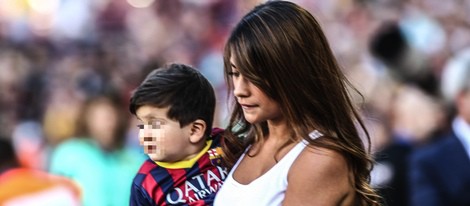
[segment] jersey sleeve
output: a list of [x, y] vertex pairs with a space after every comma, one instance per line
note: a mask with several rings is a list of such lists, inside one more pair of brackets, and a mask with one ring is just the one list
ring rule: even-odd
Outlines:
[[156, 205], [145, 190], [145, 189], [140, 186], [133, 183], [131, 189], [130, 203], [128, 204], [131, 206], [156, 206]]

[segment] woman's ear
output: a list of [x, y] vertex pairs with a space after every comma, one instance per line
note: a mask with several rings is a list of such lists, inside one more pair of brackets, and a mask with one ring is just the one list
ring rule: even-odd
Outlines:
[[191, 128], [190, 135], [189, 139], [191, 143], [197, 143], [205, 139], [205, 133], [204, 135], [207, 126], [204, 120], [200, 119], [197, 119], [191, 123]]

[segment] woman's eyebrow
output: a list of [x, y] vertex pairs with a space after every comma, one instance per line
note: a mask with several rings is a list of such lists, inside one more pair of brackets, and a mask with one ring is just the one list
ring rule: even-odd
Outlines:
[[237, 68], [233, 63], [229, 63], [232, 65], [230, 66], [236, 69]]

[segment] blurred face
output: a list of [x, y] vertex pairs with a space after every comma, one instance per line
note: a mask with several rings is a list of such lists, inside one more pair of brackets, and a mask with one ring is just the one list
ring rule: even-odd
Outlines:
[[248, 80], [239, 72], [238, 67], [234, 62], [235, 62], [233, 57], [231, 57], [231, 71], [230, 75], [234, 86], [234, 90], [233, 93], [236, 98], [238, 103], [241, 107], [243, 111], [244, 116], [247, 121], [253, 124], [258, 123], [265, 121], [276, 121], [282, 119], [280, 108], [277, 102], [276, 102], [270, 98], [262, 91]]
[[118, 124], [118, 116], [114, 107], [109, 103], [105, 101], [99, 101], [90, 106], [86, 118], [87, 129], [88, 128], [91, 135], [103, 148], [110, 148], [113, 143], [114, 139], [114, 132]]
[[437, 129], [441, 123], [440, 122], [443, 114], [440, 105], [432, 98], [421, 90], [411, 87], [403, 87], [396, 95], [392, 109], [394, 118], [393, 119], [393, 129], [401, 132], [403, 138], [404, 137], [409, 138], [409, 141], [419, 143], [426, 142], [431, 135], [431, 133]]
[[189, 138], [191, 130], [189, 125], [181, 128], [179, 122], [167, 118], [167, 113], [170, 107], [161, 108], [145, 105], [138, 108], [136, 112], [136, 116], [142, 123], [139, 127], [139, 142], [143, 147], [145, 152], [153, 161], [168, 162], [173, 162], [180, 161], [186, 158], [190, 153], [188, 150], [191, 144]]
[[457, 97], [457, 109], [459, 113], [459, 115], [468, 123], [466, 124], [470, 124], [470, 90], [463, 92]]

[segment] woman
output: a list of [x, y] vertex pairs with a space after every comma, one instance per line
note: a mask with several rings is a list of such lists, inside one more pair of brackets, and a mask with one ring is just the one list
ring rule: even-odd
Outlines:
[[77, 124], [78, 129], [76, 138], [72, 138], [61, 143], [54, 150], [51, 159], [50, 171], [56, 174], [68, 177], [76, 182], [82, 190], [83, 206], [105, 205], [114, 206], [123, 206], [129, 204], [130, 188], [133, 178], [144, 159], [144, 155], [127, 147], [124, 143], [128, 117], [123, 103], [117, 94], [111, 93], [91, 97], [85, 102]]
[[235, 27], [225, 46], [224, 57], [225, 76], [236, 101], [226, 133], [225, 148], [225, 159], [232, 169], [216, 197], [214, 205], [379, 205], [380, 197], [370, 188], [369, 181], [372, 160], [361, 139], [356, 125], [360, 126], [370, 143], [369, 136], [351, 100], [346, 88], [350, 85], [338, 65], [319, 24], [309, 12], [293, 3], [281, 1], [270, 1], [254, 8]]

